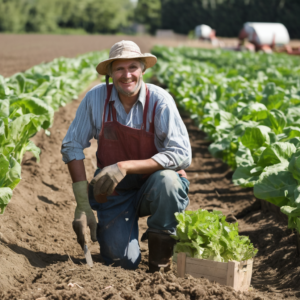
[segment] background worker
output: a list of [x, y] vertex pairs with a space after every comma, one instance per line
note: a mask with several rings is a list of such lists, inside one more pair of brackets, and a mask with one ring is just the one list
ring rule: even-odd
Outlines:
[[[149, 251], [149, 268], [152, 272], [158, 270], [160, 266], [169, 267], [174, 241], [169, 235], [175, 233], [176, 221], [174, 213], [183, 211], [188, 205], [188, 181], [183, 170], [189, 166], [191, 161], [191, 149], [187, 130], [180, 116], [173, 99], [166, 91], [154, 85], [143, 83], [144, 71], [156, 64], [157, 58], [150, 54], [142, 54], [138, 46], [130, 41], [121, 41], [112, 46], [108, 59], [99, 63], [97, 70], [99, 74], [107, 76], [106, 84], [100, 84], [90, 90], [82, 101], [63, 141], [62, 148], [63, 161], [68, 164], [69, 171], [73, 181], [73, 190], [77, 204], [73, 225], [78, 241], [82, 248], [86, 245], [85, 234], [89, 225], [92, 241], [99, 241], [101, 254], [106, 264], [112, 264], [128, 269], [136, 269], [141, 259], [141, 255], [138, 240], [138, 217], [149, 216], [147, 221], [148, 229], [142, 239], [148, 239]], [[97, 160], [98, 166], [93, 179], [88, 187], [83, 159], [84, 159], [83, 149], [90, 146], [89, 140], [94, 137], [98, 140]], [[91, 209], [97, 210], [98, 225]], [[113, 84], [108, 86], [108, 76], [112, 76]]]

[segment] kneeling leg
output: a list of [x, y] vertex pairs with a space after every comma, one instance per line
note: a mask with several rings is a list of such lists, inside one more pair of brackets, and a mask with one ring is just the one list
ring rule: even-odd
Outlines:
[[138, 195], [140, 198], [140, 208], [139, 210], [140, 216], [145, 216], [150, 215], [147, 222], [149, 228], [147, 232], [149, 252], [149, 271], [152, 272], [158, 271], [162, 267], [168, 270], [171, 264], [171, 257], [173, 253], [173, 248], [176, 242], [173, 238], [170, 237], [170, 234], [175, 234], [177, 222], [175, 217], [175, 213], [184, 211], [189, 202], [188, 193], [189, 182], [185, 178], [181, 178], [176, 172], [169, 170], [163, 170], [152, 174], [142, 188]]

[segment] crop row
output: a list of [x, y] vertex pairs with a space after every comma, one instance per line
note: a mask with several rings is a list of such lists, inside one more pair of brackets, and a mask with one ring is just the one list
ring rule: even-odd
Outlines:
[[73, 58], [59, 58], [49, 63], [37, 65], [23, 73], [18, 73], [9, 78], [5, 78], [0, 75], [0, 215], [4, 210], [12, 196], [12, 191], [20, 181], [21, 177], [21, 163], [23, 155], [26, 151], [30, 151], [39, 159], [40, 150], [30, 139], [41, 129], [45, 129], [46, 133], [50, 134], [47, 130], [51, 126], [53, 121], [54, 111], [77, 97], [91, 82], [97, 78], [97, 74], [95, 67], [99, 61], [105, 59], [107, 52], [100, 52], [90, 53]]
[[209, 139], [213, 141], [209, 148], [212, 155], [223, 160], [234, 169], [233, 182], [243, 187], [253, 187], [255, 197], [268, 201], [280, 207], [282, 212], [288, 216], [289, 228], [296, 228], [300, 233], [300, 58], [283, 55], [273, 55], [187, 48], [170, 48], [158, 46], [151, 51], [159, 58], [154, 73], [158, 80], [167, 86], [170, 92], [175, 96], [178, 106], [188, 111], [193, 119], [199, 124], [199, 128], [206, 132]]

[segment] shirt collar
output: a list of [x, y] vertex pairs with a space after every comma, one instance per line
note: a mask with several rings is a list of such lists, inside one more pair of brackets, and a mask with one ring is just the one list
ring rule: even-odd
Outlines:
[[[142, 82], [139, 94], [137, 101], [140, 101], [144, 108], [146, 100], [146, 89], [145, 84], [142, 80]], [[121, 105], [121, 102], [119, 98], [118, 93], [115, 87], [116, 86], [113, 86], [112, 93], [109, 101], [115, 101], [115, 104], [120, 103]]]

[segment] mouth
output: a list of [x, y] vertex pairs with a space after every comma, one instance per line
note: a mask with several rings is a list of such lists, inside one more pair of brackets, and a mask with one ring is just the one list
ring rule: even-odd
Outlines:
[[125, 81], [123, 80], [119, 82], [123, 85], [132, 85], [130, 84], [135, 83], [135, 80], [134, 82], [131, 78], [131, 80], [127, 80]]
[[118, 91], [119, 92], [124, 95], [129, 96], [134, 94], [138, 90], [140, 86], [141, 78], [132, 77], [130, 78], [121, 78], [117, 81], [116, 81], [115, 85]]

